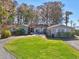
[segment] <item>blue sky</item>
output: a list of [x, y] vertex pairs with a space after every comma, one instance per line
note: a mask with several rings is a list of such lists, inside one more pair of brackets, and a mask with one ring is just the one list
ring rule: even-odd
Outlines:
[[74, 20], [72, 21], [77, 24], [78, 25], [79, 25], [77, 21], [79, 18], [79, 0], [17, 0], [18, 4], [24, 3], [33, 5], [37, 6], [43, 4], [44, 2], [53, 1], [61, 1], [65, 6], [64, 5], [64, 10], [68, 10], [73, 12], [73, 15], [70, 16], [70, 20]]

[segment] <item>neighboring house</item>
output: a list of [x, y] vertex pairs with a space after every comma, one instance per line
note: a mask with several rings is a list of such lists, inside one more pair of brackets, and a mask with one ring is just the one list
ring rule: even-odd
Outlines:
[[[71, 32], [75, 29], [73, 28], [68, 26], [62, 25], [58, 24], [60, 25], [54, 25], [47, 28], [47, 31], [48, 35], [52, 37], [52, 36], [57, 37], [58, 33], [62, 33], [62, 34], [67, 32]], [[63, 34], [62, 37], [64, 36]]]

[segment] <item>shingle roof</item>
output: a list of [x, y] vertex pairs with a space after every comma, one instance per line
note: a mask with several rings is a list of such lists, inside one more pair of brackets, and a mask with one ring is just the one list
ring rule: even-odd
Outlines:
[[61, 26], [67, 27], [73, 29], [75, 28], [69, 26], [58, 24], [57, 25], [53, 25], [47, 28], [49, 29]]

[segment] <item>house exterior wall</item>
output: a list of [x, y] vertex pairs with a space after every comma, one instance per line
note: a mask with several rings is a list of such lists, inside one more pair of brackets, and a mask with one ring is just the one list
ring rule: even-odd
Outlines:
[[34, 28], [34, 33], [41, 34], [43, 34], [45, 29], [47, 28], [45, 27], [41, 27], [39, 26]]
[[71, 28], [62, 26], [58, 26], [56, 27], [51, 28], [47, 31], [49, 31], [48, 35], [52, 36], [53, 34], [56, 38], [58, 32], [71, 32], [73, 30]]

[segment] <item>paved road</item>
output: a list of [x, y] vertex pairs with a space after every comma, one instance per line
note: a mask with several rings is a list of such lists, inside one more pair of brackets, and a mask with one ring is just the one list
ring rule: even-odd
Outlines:
[[5, 43], [6, 43], [11, 39], [9, 38], [5, 39], [0, 40], [0, 59], [17, 59], [9, 53], [3, 48]]

